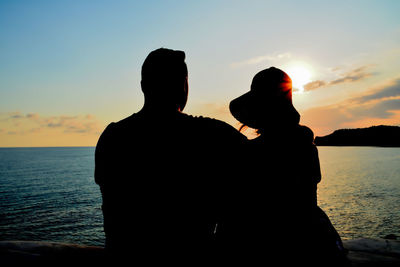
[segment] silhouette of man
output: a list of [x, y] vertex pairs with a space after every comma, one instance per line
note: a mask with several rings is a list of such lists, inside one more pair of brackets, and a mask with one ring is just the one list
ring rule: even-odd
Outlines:
[[188, 95], [188, 75], [184, 52], [161, 48], [150, 53], [143, 63], [141, 85], [145, 100], [143, 108], [138, 112], [118, 122], [109, 124], [100, 137], [95, 151], [95, 181], [100, 186], [103, 202], [102, 206], [106, 239], [106, 250], [113, 255], [124, 256], [129, 255], [131, 260], [160, 261], [164, 262], [173, 261], [195, 262], [206, 260], [210, 255], [219, 212], [220, 200], [223, 196], [221, 189], [223, 178], [229, 176], [232, 150], [237, 148], [245, 139], [237, 130], [225, 123], [214, 119], [190, 116], [182, 112], [186, 104]]

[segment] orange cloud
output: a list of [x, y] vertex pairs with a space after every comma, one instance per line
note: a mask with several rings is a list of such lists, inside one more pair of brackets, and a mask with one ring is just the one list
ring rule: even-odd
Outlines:
[[[342, 74], [336, 79], [329, 81], [316, 80], [306, 84], [304, 87], [305, 91], [309, 91], [318, 89], [322, 87], [324, 87], [341, 84], [344, 83], [350, 83], [360, 81], [372, 76], [375, 73], [368, 71], [367, 71], [370, 66], [371, 68], [371, 65], [365, 65]], [[337, 69], [333, 70], [337, 72]]]
[[[19, 126], [22, 124], [24, 129], [21, 129], [20, 133], [26, 132], [31, 130], [35, 131], [39, 128], [40, 129], [51, 128], [60, 128], [65, 132], [88, 133], [94, 133], [98, 134], [101, 129], [99, 124], [97, 120], [93, 115], [79, 116], [67, 116], [63, 115], [59, 116], [43, 117], [36, 113], [31, 113], [24, 115], [19, 112], [9, 112], [11, 113], [6, 113], [1, 116], [2, 117], [1, 121], [6, 121], [15, 125]], [[33, 124], [35, 128], [27, 128]], [[18, 124], [15, 123], [18, 121]]]
[[384, 85], [379, 88], [370, 90], [364, 95], [351, 98], [342, 102], [333, 105], [317, 107], [306, 110], [302, 113], [302, 123], [310, 126], [315, 131], [317, 135], [326, 135], [339, 128], [358, 127], [363, 127], [382, 124], [395, 125], [400, 124], [400, 79], [396, 79], [389, 83]]
[[100, 134], [103, 129], [103, 125], [98, 121], [96, 117], [90, 114], [86, 115], [66, 116], [67, 115], [55, 116], [42, 116], [37, 113], [22, 114], [21, 112], [10, 112], [8, 113], [0, 113], [0, 142], [0, 146], [41, 146], [84, 145], [95, 145]]
[[329, 81], [329, 85], [333, 85], [342, 83], [355, 82], [369, 77], [373, 75], [373, 73], [372, 72], [368, 72], [366, 71], [370, 66], [371, 65], [366, 65], [361, 67], [360, 67], [344, 74], [341, 78], [336, 79], [330, 82]]
[[326, 82], [325, 82], [321, 80], [316, 80], [318, 81], [313, 81], [303, 86], [305, 91], [309, 91], [317, 89], [326, 85]]

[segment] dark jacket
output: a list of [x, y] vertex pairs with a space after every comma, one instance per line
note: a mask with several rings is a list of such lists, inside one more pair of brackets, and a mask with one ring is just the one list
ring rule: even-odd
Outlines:
[[324, 212], [317, 206], [317, 185], [321, 179], [321, 173], [317, 147], [315, 145], [313, 132], [307, 127], [296, 124], [288, 127], [273, 128], [269, 131], [263, 131], [259, 137], [249, 141], [245, 149], [245, 163], [242, 167], [241, 179], [237, 181], [231, 197], [233, 205], [227, 210], [226, 219], [221, 226], [218, 238], [221, 242], [227, 261], [232, 261], [231, 255], [235, 255], [233, 261], [249, 264], [249, 261], [259, 264], [263, 263], [278, 262], [283, 266], [293, 266], [305, 264], [309, 266], [346, 266], [347, 263], [339, 235]]
[[224, 177], [229, 176], [231, 165], [230, 156], [239, 144], [243, 142], [244, 136], [226, 123], [213, 119], [191, 116], [178, 112], [159, 114], [140, 112], [118, 122], [110, 124], [101, 135], [96, 148], [95, 181], [100, 185], [103, 201], [104, 226], [106, 237], [106, 248], [110, 251], [128, 254], [134, 257], [158, 259], [164, 262], [168, 259], [202, 257], [208, 253], [214, 238], [214, 233], [218, 218], [219, 200], [224, 195], [220, 188]]
[[[302, 256], [301, 250], [306, 249], [306, 245], [311, 229], [311, 214], [313, 207], [317, 207], [316, 196], [317, 185], [321, 178], [320, 168], [317, 149], [313, 142], [313, 132], [305, 126], [295, 125], [291, 127], [273, 129], [271, 126], [271, 131], [264, 131], [257, 139], [249, 140], [245, 150], [242, 178], [236, 182], [235, 191], [232, 195], [233, 204], [227, 213], [225, 222], [220, 228], [220, 240], [228, 240], [224, 245], [231, 251], [235, 251], [239, 260], [252, 259], [258, 262], [267, 261], [279, 255], [284, 258], [288, 252], [295, 258], [296, 250], [300, 250], [296, 257]], [[290, 248], [282, 249], [290, 243]]]

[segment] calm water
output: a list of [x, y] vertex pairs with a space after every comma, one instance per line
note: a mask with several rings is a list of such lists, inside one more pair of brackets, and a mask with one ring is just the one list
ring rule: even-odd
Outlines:
[[[104, 234], [102, 226], [101, 197], [98, 186], [93, 181], [94, 161], [94, 148], [0, 148], [0, 240], [42, 240], [97, 245], [104, 245]], [[382, 237], [388, 234], [400, 235], [400, 148], [344, 147], [319, 147], [320, 157], [323, 179], [319, 187], [319, 204], [326, 212], [344, 239], [362, 237]]]
[[98, 186], [94, 182], [94, 148], [0, 148], [0, 240], [42, 240], [97, 245], [104, 245], [104, 233], [102, 229], [101, 196]]
[[319, 147], [320, 162], [323, 177], [318, 190], [319, 205], [328, 214], [336, 228], [344, 239], [364, 237], [383, 237], [389, 234], [400, 236], [400, 148], [356, 147]]

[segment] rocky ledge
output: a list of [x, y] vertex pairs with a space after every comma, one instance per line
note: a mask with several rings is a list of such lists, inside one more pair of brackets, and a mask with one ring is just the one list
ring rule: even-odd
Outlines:
[[[2, 266], [9, 266], [15, 263], [52, 263], [51, 266], [55, 266], [54, 262], [67, 264], [90, 263], [91, 265], [95, 263], [101, 263], [104, 259], [104, 250], [102, 247], [50, 242], [32, 241], [0, 241], [0, 262], [7, 264]], [[362, 267], [373, 266], [385, 267], [392, 266], [400, 266], [400, 241], [387, 239], [377, 239], [363, 238], [361, 239], [345, 240], [344, 245], [349, 251], [348, 257], [353, 266], [364, 266]]]

